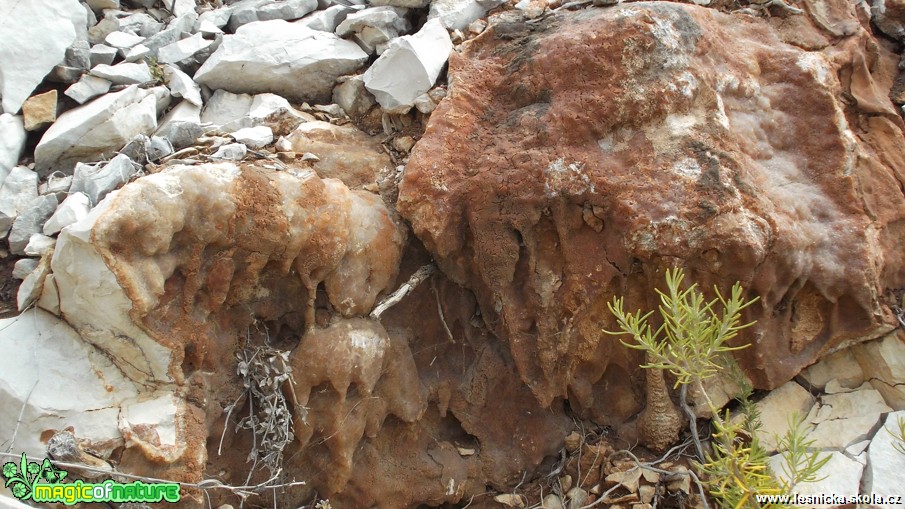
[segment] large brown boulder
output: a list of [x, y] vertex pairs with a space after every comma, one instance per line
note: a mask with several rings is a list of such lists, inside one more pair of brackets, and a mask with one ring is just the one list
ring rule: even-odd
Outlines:
[[636, 373], [639, 358], [601, 330], [616, 328], [605, 305], [616, 295], [627, 295], [627, 309], [653, 308], [665, 267], [680, 265], [707, 290], [715, 284], [724, 292], [737, 280], [759, 301], [744, 317], [758, 322], [738, 340], [753, 343], [738, 356], [758, 387], [772, 389], [826, 352], [889, 331], [895, 323], [883, 295], [905, 284], [901, 239], [905, 229], [903, 122], [887, 96], [898, 58], [871, 36], [867, 14], [842, 1], [806, 6], [806, 15], [768, 19], [674, 3], [636, 3], [553, 16], [536, 23], [497, 23], [451, 58], [449, 95], [435, 112], [405, 171], [397, 207], [449, 277], [475, 292], [485, 321], [510, 349], [520, 375], [543, 404], [567, 396], [571, 405], [606, 420], [622, 420], [637, 410], [627, 373]]

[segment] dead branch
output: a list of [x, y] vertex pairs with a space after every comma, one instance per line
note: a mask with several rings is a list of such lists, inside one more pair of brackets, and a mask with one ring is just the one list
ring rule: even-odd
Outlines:
[[428, 264], [421, 267], [404, 283], [394, 292], [376, 306], [369, 316], [377, 321], [384, 312], [402, 300], [402, 299], [436, 271], [436, 266], [432, 264]]

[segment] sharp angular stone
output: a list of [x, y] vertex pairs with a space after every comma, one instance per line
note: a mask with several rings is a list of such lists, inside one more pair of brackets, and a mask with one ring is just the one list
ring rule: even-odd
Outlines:
[[37, 302], [38, 307], [55, 315], [60, 316], [59, 295], [55, 280], [54, 275], [51, 273], [46, 276], [42, 290], [42, 292]]
[[257, 21], [282, 20], [293, 20], [301, 18], [317, 8], [317, 0], [284, 0], [280, 1], [264, 0], [243, 0], [231, 6], [231, 15], [229, 21], [229, 30], [235, 32], [240, 27], [246, 24]]
[[39, 194], [49, 194], [53, 193], [58, 194], [67, 194], [71, 186], [72, 179], [72, 175], [52, 175], [54, 174], [48, 176], [47, 180], [43, 183], [39, 185], [38, 190]]
[[820, 404], [815, 421], [816, 426], [807, 438], [814, 441], [813, 447], [817, 448], [842, 450], [858, 442], [870, 437], [880, 420], [881, 415], [892, 410], [884, 401], [882, 395], [867, 384], [860, 390], [844, 393], [828, 394], [821, 397]]
[[38, 197], [37, 190], [38, 175], [24, 166], [16, 166], [8, 174], [0, 188], [0, 237], [5, 237], [16, 217], [26, 209], [29, 203]]
[[218, 159], [236, 161], [242, 160], [247, 153], [247, 148], [244, 144], [238, 143], [232, 143], [221, 146], [215, 153], [211, 155], [211, 158]]
[[858, 345], [852, 348], [853, 355], [861, 367], [862, 371], [867, 374], [871, 385], [881, 393], [886, 403], [896, 410], [905, 410], [905, 342], [897, 332], [883, 338]]
[[[883, 427], [876, 433], [867, 450], [867, 463], [862, 481], [863, 493], [879, 495], [885, 497], [900, 496], [905, 485], [905, 452], [905, 444], [898, 435], [899, 431], [898, 421], [905, 418], [905, 411], [899, 411], [888, 414], [885, 419]], [[879, 504], [881, 509], [892, 509], [901, 507], [901, 504]]]
[[[843, 453], [838, 451], [821, 452], [821, 457], [829, 455], [830, 459], [817, 475], [823, 479], [813, 482], [802, 482], [796, 487], [795, 492], [801, 495], [814, 496], [824, 496], [831, 494], [848, 497], [860, 494], [860, 483], [864, 467], [863, 463], [848, 457]], [[769, 462], [771, 470], [780, 478], [788, 480], [783, 470], [786, 463], [780, 454], [771, 457]], [[824, 504], [803, 504], [798, 507], [806, 508], [817, 507], [830, 507]]]
[[[24, 278], [17, 291], [17, 308], [20, 313], [35, 302], [41, 295], [46, 277], [49, 273], [50, 269], [50, 256], [43, 256], [34, 270]], [[52, 250], [52, 246], [48, 249]]]
[[81, 77], [79, 81], [67, 88], [64, 94], [80, 104], [82, 104], [94, 98], [107, 93], [113, 84], [108, 80], [87, 74]]
[[201, 34], [206, 37], [212, 38], [224, 34], [223, 30], [215, 25], [211, 21], [205, 20], [199, 22], [196, 27], [196, 32]]
[[417, 34], [394, 39], [386, 50], [363, 75], [365, 85], [384, 109], [395, 112], [405, 112], [413, 106], [415, 99], [432, 87], [444, 66], [452, 49], [452, 43], [445, 28], [436, 19], [427, 22]]
[[31, 256], [40, 257], [53, 248], [55, 244], [55, 239], [49, 236], [39, 233], [34, 233], [29, 239], [24, 251], [26, 256]]
[[199, 107], [203, 106], [200, 87], [186, 74], [177, 67], [173, 65], [164, 65], [163, 70], [165, 83], [169, 88], [173, 96], [181, 98]]
[[75, 192], [66, 197], [53, 214], [45, 223], [43, 229], [43, 234], [49, 236], [57, 234], [64, 228], [85, 218], [89, 213], [91, 206], [90, 200], [87, 195], [81, 192]]
[[138, 134], [154, 132], [157, 125], [157, 99], [154, 92], [141, 89], [133, 85], [119, 92], [109, 94], [87, 104], [64, 113], [45, 133], [35, 150], [35, 162], [37, 171], [43, 175], [59, 170], [70, 175], [77, 161], [96, 160], [119, 149]]
[[18, 113], [23, 103], [32, 93], [37, 86], [54, 67], [63, 62], [67, 48], [75, 41], [79, 32], [84, 30], [86, 12], [77, 0], [30, 0], [17, 2], [6, 2], [0, 9], [0, 13], [4, 26], [16, 28], [0, 30], [0, 77], [0, 95], [4, 112], [13, 114]]
[[266, 126], [259, 126], [255, 127], [244, 128], [230, 134], [237, 142], [241, 143], [250, 148], [254, 149], [261, 148], [273, 142], [274, 137], [271, 128]]
[[194, 26], [194, 31], [202, 31], [202, 24], [207, 23], [219, 29], [222, 29], [226, 27], [232, 13], [230, 8], [224, 7], [200, 13]]
[[90, 63], [92, 67], [99, 65], [108, 65], [112, 64], [118, 52], [117, 48], [116, 48], [102, 44], [95, 44], [90, 51]]
[[84, 40], [77, 40], [65, 51], [64, 65], [86, 71], [91, 68], [90, 54], [90, 46], [88, 42]]
[[144, 42], [146, 38], [132, 33], [120, 31], [115, 31], [108, 34], [104, 39], [105, 43], [111, 47], [115, 48], [120, 51], [121, 54], [125, 54], [125, 50], [126, 50]]
[[16, 279], [23, 280], [36, 269], [40, 260], [36, 258], [23, 258], [16, 262], [12, 271], [12, 277]]
[[162, 63], [174, 63], [181, 62], [188, 59], [210, 47], [214, 41], [204, 39], [199, 32], [189, 37], [163, 47], [158, 50], [158, 61]]
[[356, 11], [356, 7], [341, 5], [334, 5], [322, 10], [315, 11], [294, 23], [316, 30], [334, 33], [338, 25], [344, 21], [349, 14]]
[[118, 19], [119, 30], [147, 38], [157, 34], [163, 29], [164, 24], [156, 20], [155, 18], [144, 12], [136, 12], [128, 16]]
[[841, 386], [854, 389], [861, 386], [865, 382], [865, 377], [861, 367], [853, 354], [853, 349], [846, 349], [829, 355], [802, 371], [801, 376], [816, 389], [823, 389], [828, 382], [835, 379]]
[[57, 91], [56, 89], [31, 97], [23, 103], [22, 110], [24, 122], [24, 126], [27, 131], [34, 131], [42, 128], [50, 124], [56, 120], [57, 106]]
[[[40, 431], [50, 428], [70, 426], [77, 430], [84, 445], [102, 451], [123, 443], [118, 427], [119, 401], [137, 394], [134, 384], [124, 377], [103, 352], [86, 342], [65, 322], [44, 311], [38, 310], [26, 320], [16, 318], [0, 320], [0, 342], [8, 352], [0, 358], [0, 427], [13, 430], [20, 423], [20, 431], [10, 448], [39, 457], [46, 454]], [[36, 363], [35, 359], [40, 359], [40, 368]]]
[[128, 50], [124, 57], [124, 61], [127, 63], [134, 63], [143, 60], [148, 57], [152, 55], [152, 50], [146, 46], [142, 44], [138, 44]]
[[123, 154], [119, 154], [103, 166], [99, 165], [93, 166], [79, 164], [73, 176], [73, 182], [69, 193], [84, 193], [88, 198], [91, 206], [97, 205], [109, 193], [127, 182], [137, 173], [138, 169], [129, 157]]
[[141, 84], [149, 82], [154, 79], [146, 62], [139, 63], [121, 63], [113, 66], [103, 65], [95, 66], [91, 71], [92, 75], [105, 79], [116, 85], [122, 85]]
[[371, 93], [365, 87], [364, 82], [361, 76], [353, 76], [346, 79], [334, 88], [333, 95], [333, 101], [351, 118], [357, 119], [363, 117], [373, 107], [377, 104], [375, 99]]
[[160, 121], [158, 129], [154, 135], [168, 139], [174, 148], [178, 150], [191, 145], [202, 135], [204, 131], [201, 125], [200, 114], [201, 108], [186, 100], [181, 102], [175, 107]]
[[19, 255], [25, 255], [25, 248], [33, 234], [42, 232], [44, 223], [53, 213], [59, 204], [56, 195], [47, 195], [39, 196], [31, 201], [14, 220], [8, 238], [11, 253]]
[[0, 114], [0, 185], [12, 169], [18, 162], [25, 147], [27, 135], [22, 117], [4, 113], [6, 114]]
[[154, 35], [146, 39], [143, 44], [152, 50], [152, 54], [156, 54], [159, 49], [163, 47], [177, 42], [182, 39], [188, 37], [192, 34], [192, 30], [198, 18], [197, 12], [192, 11], [186, 13], [171, 20], [165, 29]]
[[336, 29], [336, 34], [342, 37], [352, 36], [367, 53], [373, 54], [379, 46], [384, 46], [392, 39], [411, 30], [411, 26], [405, 17], [406, 10], [400, 8], [385, 6], [373, 7], [349, 14], [346, 18]]
[[337, 77], [355, 71], [366, 61], [367, 55], [355, 43], [341, 39], [335, 35], [279, 20], [250, 23], [239, 28], [235, 34], [224, 36], [222, 44], [201, 67], [194, 76], [195, 81], [215, 89], [221, 89], [235, 93], [254, 93], [271, 92], [293, 100], [328, 101]]
[[484, 1], [478, 0], [433, 0], [431, 3], [428, 19], [438, 18], [442, 25], [449, 30], [465, 30], [472, 23], [485, 16], [488, 11], [504, 3], [503, 1], [497, 0]]
[[287, 134], [297, 127], [301, 123], [315, 118], [295, 110], [285, 98], [272, 94], [260, 94], [253, 96], [246, 94], [234, 94], [219, 89], [213, 95], [208, 102], [201, 115], [201, 123], [210, 124], [214, 128], [225, 132], [229, 132], [248, 127], [263, 125], [269, 126], [275, 134]]
[[197, 6], [195, 0], [162, 0], [168, 10], [178, 17], [186, 14], [195, 12]]
[[105, 9], [120, 9], [120, 0], [85, 0], [88, 6], [95, 11], [99, 12]]

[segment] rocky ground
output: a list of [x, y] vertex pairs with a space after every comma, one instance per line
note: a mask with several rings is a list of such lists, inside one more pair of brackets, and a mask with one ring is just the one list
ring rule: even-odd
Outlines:
[[[185, 483], [180, 507], [512, 507], [636, 509], [706, 507], [689, 471], [690, 443], [686, 433], [664, 453], [644, 429], [654, 406], [641, 355], [602, 331], [617, 328], [606, 305], [621, 294], [628, 309], [654, 307], [665, 268], [681, 266], [701, 287], [727, 289], [738, 280], [757, 302], [743, 316], [754, 324], [737, 339], [736, 360], [755, 389], [774, 472], [783, 475], [778, 435], [797, 412], [814, 449], [831, 456], [820, 480], [797, 487], [803, 494], [903, 494], [905, 457], [893, 433], [905, 412], [905, 250], [905, 139], [903, 135], [905, 6], [900, 0], [700, 0], [696, 2], [436, 0], [0, 0], [0, 232], [6, 241], [0, 259], [0, 449], [82, 465], [72, 476], [92, 480], [124, 473]], [[715, 403], [731, 407], [739, 388], [722, 375], [708, 383]], [[23, 507], [3, 490], [0, 506]], [[707, 417], [700, 394], [692, 396], [700, 418]]]

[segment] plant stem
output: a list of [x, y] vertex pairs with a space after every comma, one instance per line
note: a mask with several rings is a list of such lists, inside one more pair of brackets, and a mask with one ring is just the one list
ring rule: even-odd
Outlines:
[[700, 439], [697, 427], [697, 418], [694, 412], [688, 404], [687, 399], [687, 384], [680, 384], [680, 404], [687, 415], [689, 419], [692, 437], [699, 460], [703, 463], [705, 460], [702, 444]]

